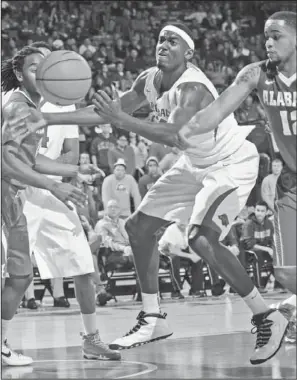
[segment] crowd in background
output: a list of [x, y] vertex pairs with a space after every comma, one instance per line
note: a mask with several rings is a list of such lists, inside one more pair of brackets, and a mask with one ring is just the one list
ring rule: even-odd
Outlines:
[[[14, 55], [18, 49], [35, 41], [45, 41], [55, 49], [64, 49], [76, 51], [86, 59], [92, 70], [93, 76], [92, 86], [85, 99], [77, 104], [78, 108], [88, 105], [94, 92], [102, 89], [111, 95], [111, 84], [114, 83], [120, 93], [128, 90], [139, 73], [155, 64], [155, 48], [161, 27], [164, 23], [180, 21], [188, 25], [193, 33], [195, 44], [195, 53], [192, 62], [202, 69], [221, 93], [233, 80], [239, 70], [247, 64], [265, 59], [264, 38], [263, 32], [265, 19], [274, 12], [280, 10], [296, 10], [296, 4], [289, 1], [276, 2], [256, 1], [208, 1], [203, 2], [191, 1], [2, 1], [2, 33], [1, 56], [2, 60]], [[84, 188], [88, 195], [88, 204], [84, 210], [80, 210], [85, 227], [109, 236], [107, 227], [97, 226], [105, 218], [105, 224], [111, 224], [115, 213], [122, 221], [129, 216], [156, 180], [176, 162], [181, 153], [175, 148], [169, 148], [116, 128], [111, 125], [100, 125], [89, 127], [80, 127], [80, 164], [92, 162], [105, 172], [107, 178], [95, 180], [92, 184], [76, 184]], [[274, 203], [272, 185], [282, 164], [279, 160], [271, 164], [277, 150], [269, 130], [264, 112], [255, 95], [251, 94], [235, 114], [240, 125], [252, 124], [256, 126], [248, 138], [255, 143], [261, 156], [258, 180], [247, 204], [249, 209], [264, 199], [268, 205], [266, 210], [271, 212]], [[149, 116], [150, 110], [144, 107], [134, 115], [144, 119]], [[121, 249], [128, 258], [131, 252], [121, 246]], [[264, 181], [265, 189], [261, 189], [263, 179], [269, 175], [269, 179]]]

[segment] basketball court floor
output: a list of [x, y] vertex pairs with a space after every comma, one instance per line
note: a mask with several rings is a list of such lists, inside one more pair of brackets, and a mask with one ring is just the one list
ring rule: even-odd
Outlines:
[[[241, 299], [237, 296], [227, 294], [218, 298], [194, 299], [189, 297], [180, 301], [163, 300], [161, 309], [168, 314], [168, 321], [175, 333], [168, 339], [129, 350], [122, 351], [122, 362], [87, 361], [82, 358], [80, 337], [81, 323], [78, 307], [72, 299], [70, 309], [54, 309], [49, 306], [53, 300], [46, 300], [47, 304], [36, 311], [22, 310], [16, 315], [8, 339], [12, 347], [33, 357], [35, 361], [34, 366], [14, 368], [2, 367], [2, 379], [56, 379], [61, 378], [84, 379], [178, 379], [194, 378], [249, 379], [296, 379], [296, 345], [284, 344], [274, 358], [262, 365], [252, 366], [248, 361], [253, 350], [256, 336], [250, 333], [251, 326], [250, 321], [251, 314]], [[117, 303], [110, 302], [106, 307], [97, 307], [97, 317], [102, 339], [106, 342], [110, 342], [132, 328], [140, 308], [139, 304], [126, 299]], [[268, 303], [275, 303], [289, 296], [286, 294], [272, 293], [265, 296]]]

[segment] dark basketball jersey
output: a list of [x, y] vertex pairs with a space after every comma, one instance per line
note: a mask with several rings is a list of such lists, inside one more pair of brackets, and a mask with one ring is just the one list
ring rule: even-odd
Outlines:
[[[42, 136], [43, 136], [43, 131], [37, 131], [40, 133], [34, 133], [25, 138], [22, 143], [18, 150], [18, 156], [22, 162], [31, 167], [35, 164], [35, 158], [38, 152]], [[14, 103], [26, 103], [30, 107], [37, 108], [24, 93], [20, 91], [15, 91], [10, 97], [3, 109], [4, 110], [9, 104]], [[3, 170], [2, 175], [3, 180], [10, 183], [19, 189], [23, 189], [27, 186], [10, 177], [8, 173]]]
[[263, 106], [269, 122], [270, 127], [281, 155], [287, 166], [294, 173], [296, 173], [296, 103], [296, 73], [290, 78], [286, 78], [281, 72], [271, 79], [267, 75], [262, 66], [259, 82], [257, 88], [259, 98]]

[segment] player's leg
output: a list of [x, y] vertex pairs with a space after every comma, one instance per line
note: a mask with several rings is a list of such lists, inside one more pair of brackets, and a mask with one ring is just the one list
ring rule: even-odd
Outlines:
[[[26, 222], [24, 215], [21, 215], [15, 223], [8, 228], [7, 247], [7, 269], [8, 277], [6, 277], [4, 287], [2, 290], [2, 314], [1, 318], [2, 332], [2, 352], [1, 350], [2, 363], [6, 365], [15, 366], [29, 365], [33, 362], [32, 358], [19, 354], [10, 349], [7, 343], [7, 333], [12, 320], [19, 306], [27, 288], [31, 282], [33, 277], [32, 268], [29, 250], [29, 246]], [[5, 215], [4, 206], [2, 203], [2, 209], [3, 215]]]
[[[43, 207], [43, 217], [39, 228], [35, 246], [35, 257], [39, 270], [41, 278], [74, 277], [76, 297], [80, 306], [82, 320], [84, 328], [83, 341], [83, 353], [85, 357], [102, 360], [119, 360], [121, 356], [118, 352], [112, 350], [100, 340], [96, 318], [95, 289], [91, 274], [94, 270], [92, 254], [79, 219], [78, 215], [63, 204], [50, 194], [45, 192]], [[34, 203], [34, 198], [29, 200]]]
[[[251, 143], [246, 142], [242, 148], [220, 169], [209, 173], [205, 178], [203, 190], [197, 194], [196, 201], [190, 224], [189, 235], [189, 241], [190, 247], [222, 276], [243, 299], [253, 313], [252, 323], [256, 327], [257, 339], [255, 351], [251, 359], [251, 364], [258, 364], [267, 360], [275, 354], [279, 349], [288, 324], [287, 320], [277, 311], [269, 308], [237, 258], [224, 246], [220, 242], [226, 235], [234, 219], [246, 203], [249, 193], [253, 187], [257, 177], [258, 158]], [[202, 204], [207, 204], [203, 209]]]
[[127, 334], [123, 337], [115, 340], [109, 347], [122, 349], [130, 348], [161, 339], [165, 338], [173, 334], [168, 326], [165, 317], [160, 311], [158, 290], [159, 253], [156, 246], [156, 235], [160, 228], [173, 221], [178, 219], [187, 223], [194, 203], [195, 195], [197, 191], [197, 182], [191, 172], [191, 167], [189, 163], [185, 158], [181, 158], [171, 169], [156, 182], [146, 195], [137, 211], [129, 218], [126, 224], [126, 229], [128, 233], [134, 257], [134, 261], [141, 289], [142, 295], [143, 310], [137, 317], [138, 322], [134, 328]]
[[289, 321], [289, 327], [285, 338], [285, 342], [296, 343], [296, 216], [296, 174], [289, 172], [285, 167], [279, 179], [277, 188], [278, 190], [278, 199], [274, 216], [276, 255], [274, 270], [275, 277], [284, 287], [292, 292], [294, 296], [291, 296], [277, 305], [278, 309], [284, 314]]

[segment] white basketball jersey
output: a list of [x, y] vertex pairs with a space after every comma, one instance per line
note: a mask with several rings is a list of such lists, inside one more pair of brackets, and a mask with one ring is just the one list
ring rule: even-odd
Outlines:
[[[218, 126], [217, 130], [201, 135], [194, 136], [190, 138], [190, 142], [195, 144], [196, 148], [187, 149], [185, 153], [194, 165], [211, 165], [233, 154], [243, 143], [247, 136], [254, 127], [239, 127], [233, 113], [232, 113]], [[217, 91], [212, 83], [200, 69], [189, 63], [187, 69], [173, 85], [170, 90], [163, 93], [160, 97], [154, 85], [154, 78], [159, 69], [155, 67], [151, 69], [147, 77], [145, 85], [144, 93], [150, 105], [152, 112], [152, 121], [166, 122], [169, 118], [171, 111], [177, 106], [180, 93], [177, 89], [180, 84], [188, 82], [195, 82], [203, 84], [213, 96], [215, 100], [218, 96]]]
[[[45, 156], [54, 160], [60, 156], [62, 152], [64, 141], [66, 139], [79, 138], [78, 125], [52, 125], [45, 128], [41, 146], [39, 150], [39, 153]], [[75, 105], [65, 106], [61, 106], [55, 105], [47, 102], [41, 106], [41, 111], [44, 112], [51, 113], [68, 112], [75, 111]], [[53, 177], [57, 180], [61, 180], [61, 177]]]

